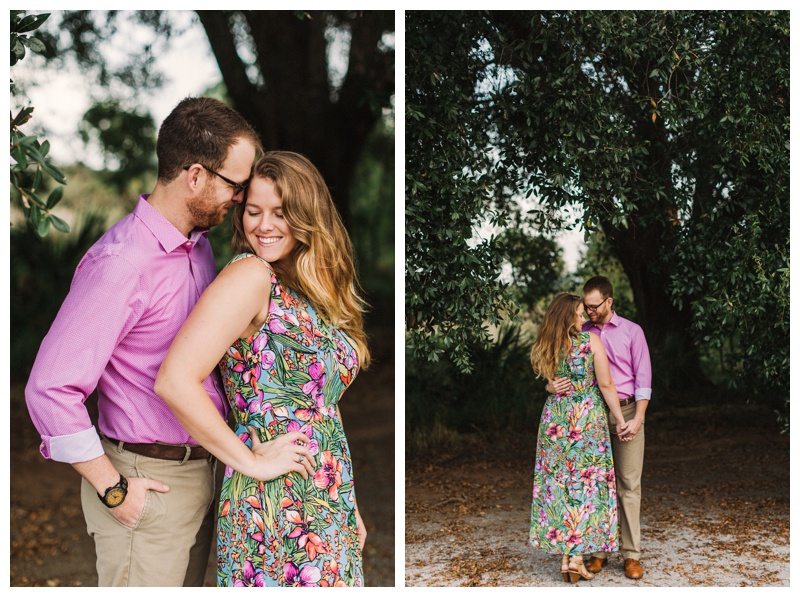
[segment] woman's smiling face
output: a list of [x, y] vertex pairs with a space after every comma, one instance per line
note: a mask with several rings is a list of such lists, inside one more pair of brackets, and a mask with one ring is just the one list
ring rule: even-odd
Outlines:
[[248, 187], [246, 203], [242, 219], [243, 227], [246, 237], [258, 256], [270, 263], [276, 263], [289, 257], [298, 243], [283, 215], [281, 198], [277, 195], [274, 183], [271, 179], [254, 177]]

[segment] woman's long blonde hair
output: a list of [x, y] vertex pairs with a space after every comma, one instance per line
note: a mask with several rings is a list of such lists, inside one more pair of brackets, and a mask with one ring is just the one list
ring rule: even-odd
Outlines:
[[556, 296], [548, 307], [531, 350], [530, 356], [532, 368], [537, 375], [547, 379], [552, 379], [558, 369], [562, 359], [571, 346], [572, 338], [582, 330], [576, 325], [576, 310], [581, 301], [581, 297], [571, 294], [563, 293]]
[[[298, 242], [291, 255], [294, 272], [278, 263], [271, 264], [283, 283], [304, 295], [328, 323], [345, 331], [355, 341], [361, 369], [368, 367], [370, 355], [363, 323], [363, 314], [367, 305], [362, 297], [355, 270], [353, 251], [350, 240], [322, 175], [308, 159], [297, 153], [285, 151], [272, 151], [266, 153], [255, 165], [253, 177], [267, 179], [274, 183], [276, 194], [280, 197], [283, 215], [292, 233]], [[233, 253], [256, 252], [245, 236], [242, 222], [247, 200], [236, 205], [233, 221], [234, 230], [232, 243]]]

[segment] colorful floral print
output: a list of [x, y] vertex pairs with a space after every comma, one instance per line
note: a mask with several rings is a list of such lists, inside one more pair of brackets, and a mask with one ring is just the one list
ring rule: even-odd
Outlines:
[[[317, 460], [317, 472], [306, 480], [294, 472], [268, 482], [257, 481], [226, 467], [222, 487], [217, 534], [218, 585], [223, 586], [363, 586], [362, 557], [357, 537], [351, 457], [335, 404], [358, 373], [358, 358], [350, 340], [341, 330], [329, 328], [308, 303], [291, 290], [281, 286], [273, 272], [271, 300], [268, 319], [256, 335], [236, 341], [220, 362], [220, 369], [239, 437], [249, 445], [248, 427], [256, 428], [262, 442], [292, 431], [304, 432], [309, 438], [308, 448]], [[251, 254], [242, 254], [233, 259], [259, 258]]]
[[550, 553], [574, 555], [618, 551], [618, 520], [615, 478], [607, 419], [603, 400], [598, 389], [593, 367], [593, 355], [590, 349], [589, 332], [574, 337], [571, 349], [556, 375], [571, 377], [572, 387], [567, 394], [549, 396], [544, 406], [537, 441], [530, 529], [530, 543]]

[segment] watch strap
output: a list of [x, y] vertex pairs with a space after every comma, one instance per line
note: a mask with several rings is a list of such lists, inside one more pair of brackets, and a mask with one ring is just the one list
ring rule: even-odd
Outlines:
[[103, 495], [98, 492], [98, 497], [104, 505], [108, 507], [112, 507], [107, 501], [107, 497], [110, 492], [116, 489], [121, 489], [126, 495], [128, 486], [128, 480], [120, 473], [120, 480], [114, 485], [106, 489]]

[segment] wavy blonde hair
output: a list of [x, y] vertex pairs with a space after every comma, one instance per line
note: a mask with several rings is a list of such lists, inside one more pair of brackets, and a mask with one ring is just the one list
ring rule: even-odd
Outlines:
[[572, 340], [581, 330], [576, 324], [576, 310], [581, 301], [581, 296], [563, 293], [556, 296], [548, 307], [546, 311], [530, 354], [532, 368], [537, 375], [547, 379], [553, 379], [563, 357], [570, 348]]
[[[275, 191], [281, 201], [283, 215], [297, 243], [291, 254], [292, 269], [277, 263], [271, 264], [283, 283], [304, 295], [328, 323], [345, 331], [355, 342], [361, 368], [365, 369], [369, 365], [370, 355], [363, 323], [363, 314], [367, 307], [357, 279], [351, 242], [322, 175], [307, 158], [297, 153], [285, 151], [269, 151], [255, 164], [253, 178], [269, 179], [275, 186]], [[233, 221], [233, 253], [256, 252], [246, 237], [243, 226], [243, 217], [247, 199], [236, 205]]]

